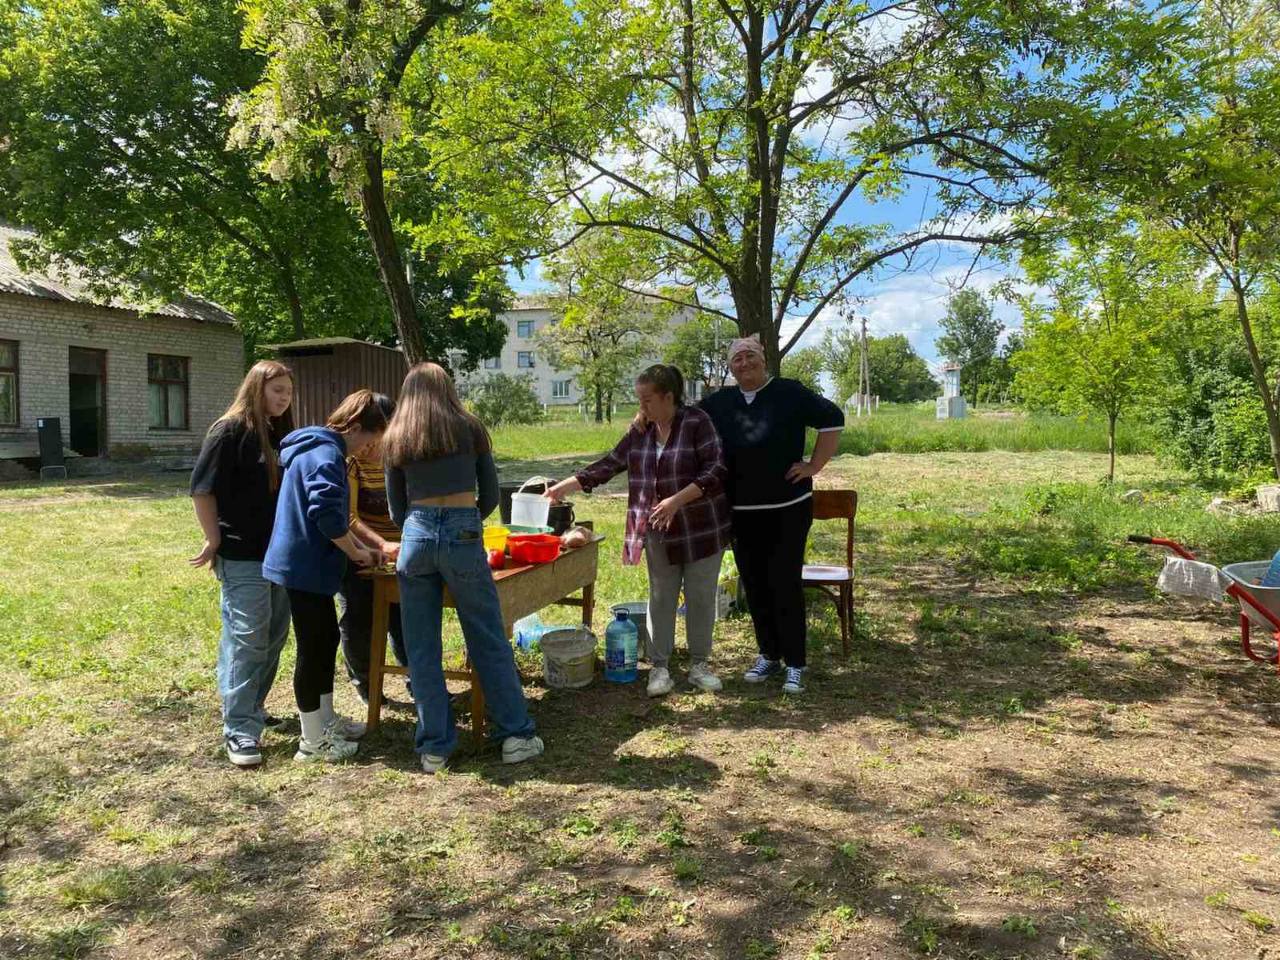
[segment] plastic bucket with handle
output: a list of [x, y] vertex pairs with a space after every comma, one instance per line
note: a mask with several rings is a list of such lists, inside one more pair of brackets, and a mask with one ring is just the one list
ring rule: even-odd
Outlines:
[[[547, 526], [551, 502], [543, 493], [547, 487], [546, 478], [534, 477], [525, 482], [517, 492], [513, 493], [511, 501], [511, 515], [510, 524], [516, 526], [539, 527]], [[526, 492], [526, 488], [535, 484], [541, 485], [541, 492]]]
[[553, 629], [543, 634], [540, 639], [546, 685], [551, 688], [573, 689], [585, 687], [593, 681], [595, 674], [596, 638], [590, 631], [582, 627]]

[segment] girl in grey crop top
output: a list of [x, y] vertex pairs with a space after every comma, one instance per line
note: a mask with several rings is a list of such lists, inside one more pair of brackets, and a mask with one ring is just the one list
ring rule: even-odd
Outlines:
[[491, 450], [479, 453], [470, 450], [439, 458], [409, 462], [400, 467], [388, 467], [385, 472], [389, 512], [396, 525], [402, 527], [411, 502], [418, 499], [441, 496], [473, 489], [478, 490], [477, 505], [482, 519], [492, 513], [499, 501], [498, 475]]

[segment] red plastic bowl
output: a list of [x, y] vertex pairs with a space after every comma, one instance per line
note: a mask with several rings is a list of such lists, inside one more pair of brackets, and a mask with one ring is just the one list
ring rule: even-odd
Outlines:
[[537, 564], [551, 562], [559, 556], [560, 538], [549, 534], [524, 534], [522, 535], [511, 535], [508, 539], [508, 550], [513, 560], [519, 563]]

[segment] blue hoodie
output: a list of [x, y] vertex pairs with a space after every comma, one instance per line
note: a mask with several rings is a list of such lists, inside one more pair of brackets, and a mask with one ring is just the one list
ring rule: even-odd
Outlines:
[[349, 504], [344, 440], [339, 433], [325, 427], [306, 427], [291, 432], [281, 441], [280, 452], [281, 479], [273, 530], [263, 564], [263, 578], [285, 587], [323, 595], [338, 593], [347, 558], [331, 541], [347, 533], [349, 526]]

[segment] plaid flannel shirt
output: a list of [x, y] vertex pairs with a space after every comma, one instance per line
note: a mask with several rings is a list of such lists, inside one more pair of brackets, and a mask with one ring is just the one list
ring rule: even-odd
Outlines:
[[648, 517], [660, 501], [672, 496], [691, 483], [697, 484], [704, 496], [683, 506], [675, 515], [669, 528], [658, 535], [666, 548], [669, 562], [684, 564], [708, 557], [728, 546], [730, 539], [730, 508], [723, 488], [727, 474], [719, 438], [710, 417], [699, 408], [683, 406], [676, 409], [667, 443], [659, 457], [655, 424], [631, 428], [609, 454], [574, 475], [587, 493], [625, 470], [628, 474], [628, 503], [623, 552], [624, 565], [638, 564], [648, 530]]

